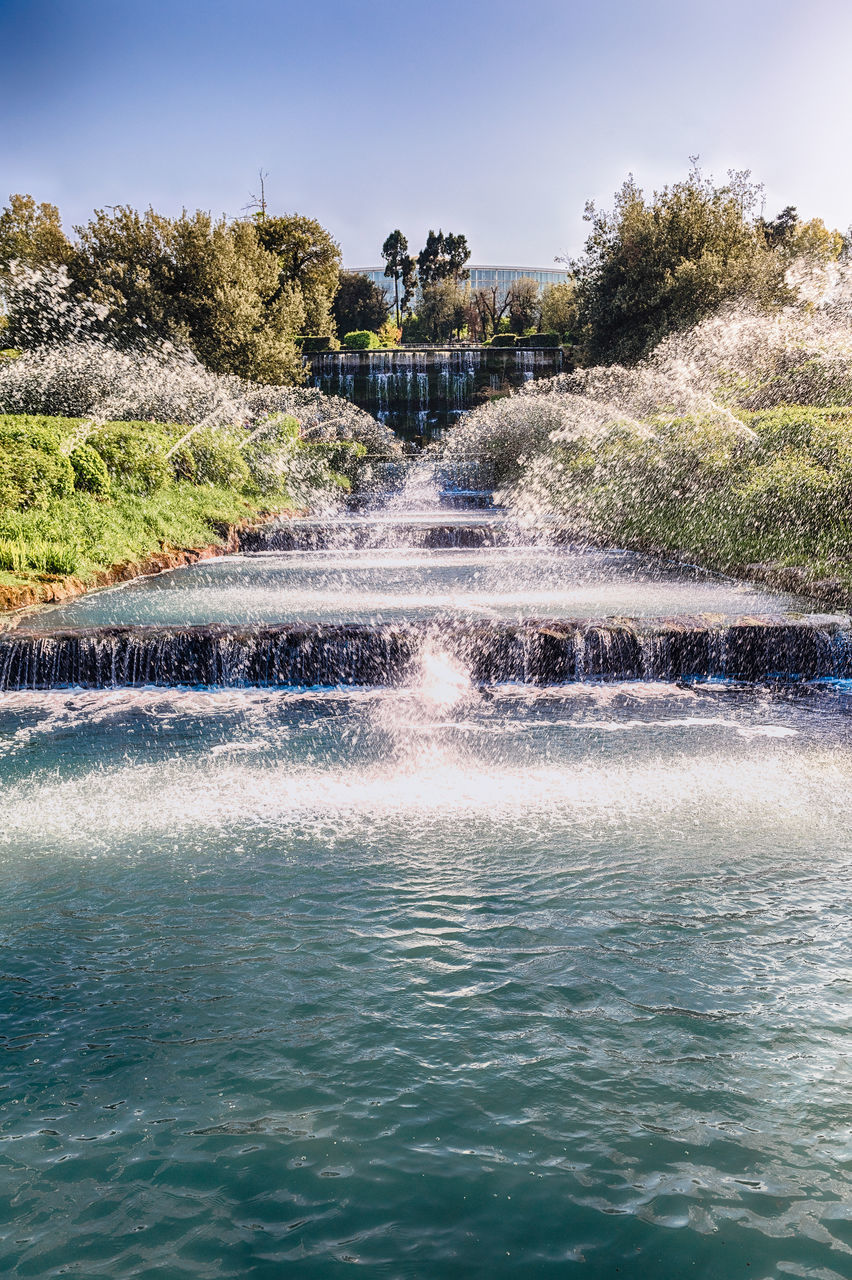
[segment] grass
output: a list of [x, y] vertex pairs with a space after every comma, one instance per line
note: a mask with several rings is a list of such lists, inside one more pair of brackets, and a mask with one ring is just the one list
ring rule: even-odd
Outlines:
[[[229, 489], [208, 485], [174, 484], [145, 495], [116, 489], [108, 500], [80, 492], [59, 499], [40, 509], [0, 510], [0, 584], [10, 586], [41, 580], [46, 576], [72, 576], [91, 584], [101, 572], [115, 565], [139, 561], [159, 552], [164, 548], [198, 548], [222, 541], [221, 526], [256, 516], [262, 508], [261, 502]], [[289, 505], [281, 498], [274, 504], [284, 510]]]

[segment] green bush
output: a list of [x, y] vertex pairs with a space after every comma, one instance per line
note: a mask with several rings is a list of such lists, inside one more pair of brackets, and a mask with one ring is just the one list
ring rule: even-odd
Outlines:
[[18, 440], [11, 449], [0, 446], [0, 507], [19, 509], [44, 506], [53, 500], [71, 495], [74, 487], [74, 472], [68, 458], [58, 452]]
[[547, 348], [551, 349], [561, 346], [561, 338], [559, 334], [554, 332], [536, 334], [516, 339], [515, 346], [526, 349], [535, 348]]
[[83, 443], [76, 446], [70, 454], [70, 461], [74, 474], [74, 487], [78, 491], [91, 493], [103, 497], [110, 496], [110, 478], [106, 465], [100, 455], [89, 444]]
[[59, 450], [66, 440], [72, 439], [83, 423], [84, 419], [55, 417], [43, 415], [5, 414], [0, 416], [0, 450], [16, 441], [51, 450]]
[[791, 450], [754, 469], [746, 482], [738, 490], [745, 522], [760, 534], [790, 532], [818, 537], [822, 533], [837, 532], [848, 516], [843, 492], [837, 476]]
[[235, 434], [207, 427], [196, 432], [172, 455], [171, 461], [176, 477], [197, 484], [206, 484], [239, 490], [243, 490], [250, 482], [250, 469], [240, 448], [242, 441]]
[[105, 463], [111, 479], [133, 492], [150, 493], [168, 484], [172, 478], [172, 470], [166, 455], [173, 441], [162, 424], [137, 421], [107, 423], [97, 428], [88, 438], [88, 442]]
[[380, 344], [377, 334], [367, 330], [361, 331], [352, 331], [346, 334], [343, 339], [343, 347], [347, 350], [364, 350], [378, 348]]
[[506, 333], [497, 333], [491, 339], [489, 344], [493, 347], [503, 347], [501, 348], [515, 347], [517, 342], [515, 335]]
[[307, 335], [297, 339], [303, 354], [309, 354], [326, 352], [338, 349], [339, 345], [330, 335]]

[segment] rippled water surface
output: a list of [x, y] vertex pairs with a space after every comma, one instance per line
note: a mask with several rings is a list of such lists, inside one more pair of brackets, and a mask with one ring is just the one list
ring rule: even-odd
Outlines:
[[581, 547], [520, 546], [429, 549], [404, 545], [263, 553], [216, 559], [91, 595], [39, 613], [39, 621], [52, 627], [161, 623], [390, 621], [442, 615], [479, 618], [667, 616], [689, 613], [713, 613], [723, 615], [777, 613], [810, 606], [797, 598], [630, 553]]
[[849, 696], [837, 687], [782, 700], [707, 685], [699, 691], [638, 685], [476, 694], [440, 660], [413, 690], [348, 693], [137, 691], [5, 695], [0, 701], [4, 815], [0, 840], [0, 1085], [0, 1270], [13, 1276], [210, 1277], [334, 1276], [360, 1264], [363, 1274], [390, 1277], [502, 1276], [840, 1278], [851, 1275], [849, 997], [852, 978], [849, 807], [852, 784]]

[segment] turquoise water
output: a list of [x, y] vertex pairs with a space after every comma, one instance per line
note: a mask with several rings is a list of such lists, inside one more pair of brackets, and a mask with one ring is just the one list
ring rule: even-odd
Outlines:
[[513, 546], [436, 550], [415, 546], [394, 546], [263, 553], [212, 560], [100, 592], [39, 612], [38, 623], [52, 628], [125, 624], [150, 624], [374, 621], [378, 623], [437, 616], [498, 619], [668, 616], [701, 613], [724, 615], [782, 613], [811, 607], [802, 599], [631, 553], [583, 547]]
[[849, 808], [852, 779], [849, 696], [831, 687], [781, 699], [719, 687], [618, 686], [477, 694], [438, 652], [411, 690], [310, 693], [165, 690], [7, 694], [0, 701], [4, 815], [0, 840], [0, 1270], [15, 1277], [328, 1277], [353, 1271], [383, 1277], [547, 1276], [838, 1280], [852, 1273], [849, 996], [852, 979]]

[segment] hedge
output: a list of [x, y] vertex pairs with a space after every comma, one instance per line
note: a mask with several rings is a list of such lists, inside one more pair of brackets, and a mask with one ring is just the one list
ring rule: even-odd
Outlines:
[[491, 338], [490, 345], [494, 347], [512, 348], [516, 346], [516, 337], [512, 334], [496, 334]]
[[343, 341], [344, 348], [348, 350], [364, 350], [377, 348], [381, 345], [377, 334], [371, 331], [351, 331], [344, 336]]
[[296, 340], [303, 354], [309, 354], [326, 352], [338, 349], [338, 343], [329, 335], [307, 335]]
[[550, 349], [557, 348], [562, 345], [560, 334], [553, 332], [548, 332], [517, 338], [515, 345], [520, 348], [528, 349], [533, 348], [546, 348]]

